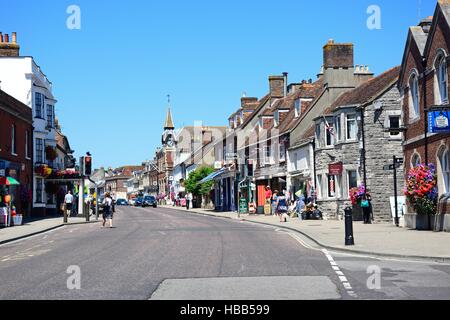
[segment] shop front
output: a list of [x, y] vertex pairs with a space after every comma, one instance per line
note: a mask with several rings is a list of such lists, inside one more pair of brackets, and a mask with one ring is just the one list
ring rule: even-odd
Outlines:
[[0, 226], [7, 226], [20, 225], [22, 218], [30, 215], [31, 191], [31, 177], [26, 171], [26, 165], [5, 160], [0, 159]]

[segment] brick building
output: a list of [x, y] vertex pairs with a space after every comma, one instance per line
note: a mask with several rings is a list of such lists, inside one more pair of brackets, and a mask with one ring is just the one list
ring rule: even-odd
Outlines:
[[105, 192], [110, 193], [114, 200], [121, 199], [128, 199], [127, 195], [128, 191], [127, 181], [134, 177], [133, 173], [137, 171], [141, 171], [145, 168], [142, 166], [125, 166], [113, 170], [109, 170], [105, 175]]
[[[33, 130], [32, 119], [32, 110], [27, 106], [22, 103], [11, 96], [0, 90], [0, 177], [12, 177], [19, 181], [21, 185], [8, 188], [9, 192], [13, 197], [13, 203], [16, 207], [18, 213], [28, 217], [31, 213], [31, 201], [33, 176], [32, 161], [32, 134]], [[0, 186], [0, 193], [5, 191], [4, 186]]]
[[[406, 128], [404, 136], [404, 152], [406, 167], [406, 173], [411, 168], [421, 163], [427, 163], [436, 165], [438, 178], [438, 189], [440, 198], [438, 213], [438, 230], [450, 229], [450, 161], [450, 133], [431, 133], [433, 123], [428, 120], [433, 109], [442, 111], [448, 122], [449, 101], [448, 97], [449, 85], [449, 71], [448, 64], [450, 60], [450, 0], [439, 0], [433, 17], [422, 20], [418, 26], [410, 27], [400, 73], [399, 88], [403, 98], [403, 122]], [[406, 217], [407, 226], [415, 228], [420, 217], [416, 215], [415, 209], [408, 205], [408, 213]]]

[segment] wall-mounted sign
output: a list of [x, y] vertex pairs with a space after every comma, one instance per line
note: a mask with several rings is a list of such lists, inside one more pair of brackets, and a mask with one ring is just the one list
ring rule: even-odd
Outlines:
[[343, 163], [341, 162], [333, 164], [329, 164], [329, 175], [332, 176], [338, 176], [342, 175], [343, 171]]
[[450, 133], [449, 119], [450, 115], [450, 111], [434, 111], [428, 113], [429, 128], [429, 132], [432, 133]]

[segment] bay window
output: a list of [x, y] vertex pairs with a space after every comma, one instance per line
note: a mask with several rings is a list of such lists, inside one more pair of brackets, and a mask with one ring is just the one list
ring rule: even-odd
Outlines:
[[347, 137], [346, 135], [347, 140], [356, 140], [357, 136], [357, 129], [356, 114], [348, 114], [346, 115], [346, 119]]

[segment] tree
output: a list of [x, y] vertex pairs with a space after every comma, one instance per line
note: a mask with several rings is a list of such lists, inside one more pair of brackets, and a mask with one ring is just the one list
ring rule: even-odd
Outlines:
[[201, 196], [208, 195], [210, 192], [214, 182], [210, 181], [205, 183], [201, 183], [199, 182], [209, 175], [215, 171], [212, 167], [204, 166], [198, 168], [193, 172], [189, 176], [189, 177], [185, 182], [186, 191], [191, 193], [196, 196]]

